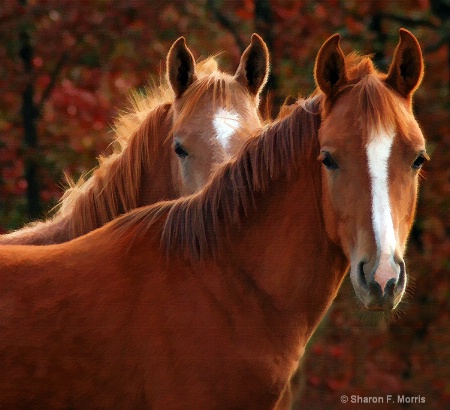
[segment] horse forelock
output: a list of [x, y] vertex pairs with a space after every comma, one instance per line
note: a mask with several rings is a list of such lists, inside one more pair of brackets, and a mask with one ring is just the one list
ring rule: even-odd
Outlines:
[[345, 62], [347, 78], [350, 83], [354, 83], [359, 81], [367, 75], [375, 73], [379, 74], [374, 65], [372, 59], [372, 55], [361, 55], [355, 52], [353, 52], [345, 56]]
[[[386, 75], [378, 71], [374, 65], [371, 56], [362, 56], [356, 53], [351, 53], [345, 57], [346, 71], [348, 82], [340, 92], [349, 95], [347, 103], [353, 112], [357, 114], [359, 125], [363, 133], [363, 145], [370, 143], [370, 139], [375, 135], [379, 135], [383, 132], [390, 132], [395, 131], [395, 134], [408, 139], [408, 125], [413, 118], [412, 112], [408, 112], [407, 105], [399, 95], [384, 82]], [[339, 123], [334, 125], [339, 128]]]
[[[233, 77], [220, 71], [216, 71], [208, 75], [203, 76], [193, 83], [182, 98], [174, 120], [174, 130], [182, 124], [188, 124], [197, 116], [205, 114], [198, 111], [198, 108], [201, 101], [206, 99], [212, 106], [212, 111], [222, 108], [228, 110], [232, 110], [233, 100], [233, 93], [235, 93], [235, 88], [232, 87]], [[205, 120], [214, 120], [211, 118], [205, 118]]]

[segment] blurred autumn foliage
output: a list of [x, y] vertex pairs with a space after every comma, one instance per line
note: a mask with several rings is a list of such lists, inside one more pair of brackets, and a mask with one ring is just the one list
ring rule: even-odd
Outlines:
[[447, 0], [412, 0], [407, 2], [336, 0], [323, 1], [257, 0], [195, 0], [191, 1], [99, 0], [2, 0], [0, 13], [0, 233], [21, 226], [27, 221], [44, 216], [62, 194], [63, 172], [75, 178], [93, 167], [99, 154], [106, 151], [111, 138], [110, 127], [118, 108], [124, 108], [131, 90], [147, 85], [149, 79], [164, 75], [165, 56], [172, 42], [183, 34], [197, 58], [224, 51], [220, 56], [222, 70], [235, 71], [241, 52], [255, 30], [265, 38], [271, 50], [273, 72], [268, 89], [275, 109], [289, 95], [307, 95], [314, 89], [313, 66], [317, 51], [327, 37], [337, 31], [342, 35], [344, 52], [355, 50], [374, 55], [378, 67], [386, 71], [398, 38], [398, 27], [405, 27], [414, 32], [423, 48], [426, 65], [425, 80], [415, 96], [415, 112], [427, 138], [432, 161], [425, 165], [416, 223], [410, 239], [407, 262], [410, 278], [409, 294], [397, 313], [388, 318], [363, 311], [347, 279], [335, 302], [310, 343], [298, 377], [299, 397], [295, 408], [320, 409], [361, 408], [356, 404], [341, 404], [340, 395], [383, 396], [387, 394], [425, 397], [425, 404], [384, 404], [382, 408], [439, 409], [450, 408], [450, 165], [449, 77], [450, 5]]

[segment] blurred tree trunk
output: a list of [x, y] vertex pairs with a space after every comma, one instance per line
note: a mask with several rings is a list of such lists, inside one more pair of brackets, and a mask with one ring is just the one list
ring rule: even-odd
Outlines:
[[[36, 155], [38, 144], [38, 139], [36, 127], [36, 123], [38, 116], [38, 111], [34, 101], [34, 86], [32, 81], [33, 61], [33, 56], [34, 50], [31, 42], [28, 23], [24, 23], [21, 28], [20, 35], [20, 57], [23, 63], [25, 75], [27, 77], [28, 83], [22, 95], [22, 104], [21, 111], [24, 134], [24, 139], [23, 139], [25, 154], [24, 172], [27, 185], [26, 195], [27, 199], [27, 212], [29, 218], [34, 219], [40, 216], [41, 212], [40, 189], [38, 181], [38, 165]], [[27, 7], [27, 0], [21, 0], [21, 5]]]
[[233, 37], [236, 43], [239, 48], [241, 53], [245, 50], [246, 44], [242, 41], [236, 21], [226, 14], [222, 12], [222, 11], [218, 5], [216, 0], [206, 0], [206, 8], [210, 11], [212, 15], [222, 27], [226, 29]]

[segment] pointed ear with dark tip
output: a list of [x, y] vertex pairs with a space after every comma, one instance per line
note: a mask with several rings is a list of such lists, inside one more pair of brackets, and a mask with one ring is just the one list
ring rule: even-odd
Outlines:
[[186, 44], [185, 37], [181, 37], [174, 42], [169, 51], [167, 56], [166, 67], [169, 82], [177, 98], [181, 97], [186, 90], [196, 79], [195, 68], [195, 61], [193, 56]]
[[399, 42], [394, 53], [394, 57], [385, 81], [405, 98], [409, 98], [421, 83], [424, 71], [424, 63], [420, 46], [416, 38], [412, 33], [405, 29], [401, 28], [399, 32], [400, 37]]
[[339, 44], [340, 42], [340, 34], [335, 34], [328, 39], [322, 46], [319, 51], [316, 60], [314, 74], [316, 83], [322, 92], [328, 97], [333, 97], [341, 87], [347, 84], [347, 77], [344, 56]]
[[235, 74], [236, 80], [246, 87], [251, 94], [256, 96], [260, 93], [267, 80], [269, 72], [269, 52], [265, 43], [259, 35], [253, 34], [251, 38], [251, 43], [242, 54], [240, 62]]

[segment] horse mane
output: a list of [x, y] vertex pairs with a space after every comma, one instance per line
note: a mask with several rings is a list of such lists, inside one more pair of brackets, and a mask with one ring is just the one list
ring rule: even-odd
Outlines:
[[[168, 116], [175, 97], [167, 80], [163, 80], [159, 86], [153, 85], [147, 88], [142, 92], [132, 92], [130, 108], [119, 115], [114, 124], [115, 139], [112, 144], [113, 152], [108, 156], [99, 156], [99, 166], [84, 175], [92, 175], [88, 179], [83, 175], [76, 183], [66, 176], [69, 187], [63, 195], [59, 203], [54, 219], [71, 215], [68, 223], [71, 237], [78, 236], [96, 228], [124, 213], [139, 206], [139, 197], [142, 168], [139, 164], [150, 166], [154, 163], [157, 152], [171, 135], [170, 128], [163, 126]], [[197, 64], [197, 73], [200, 78], [208, 78], [218, 71], [218, 63], [213, 55]], [[161, 135], [161, 129], [168, 129], [167, 135]]]
[[309, 158], [318, 154], [317, 132], [320, 126], [320, 95], [308, 99], [299, 101], [288, 109], [290, 115], [276, 121], [262, 131], [261, 135], [250, 138], [241, 149], [237, 156], [221, 166], [203, 189], [197, 193], [187, 197], [161, 203], [148, 207], [138, 209], [114, 221], [113, 229], [120, 235], [129, 229], [133, 229], [135, 237], [146, 233], [160, 215], [168, 213], [161, 234], [162, 242], [170, 252], [181, 252], [184, 256], [193, 260], [199, 260], [209, 256], [214, 257], [232, 230], [238, 228], [242, 222], [242, 218], [256, 208], [256, 196], [267, 190], [271, 182], [283, 177], [290, 178], [299, 168], [301, 159]]
[[[77, 189], [77, 196], [74, 200], [70, 194], [64, 201], [73, 200], [68, 221], [71, 236], [76, 237], [95, 229], [122, 214], [139, 206], [139, 197], [144, 167], [150, 168], [154, 163], [159, 151], [163, 146], [166, 136], [161, 130], [169, 130], [168, 114], [170, 109], [170, 103], [155, 108], [133, 135], [130, 139], [123, 154], [114, 154], [102, 161], [101, 165], [96, 169], [91, 178]], [[64, 202], [61, 212], [67, 211]]]

